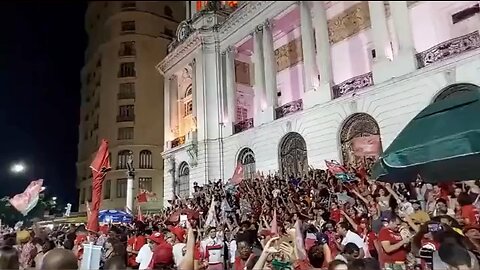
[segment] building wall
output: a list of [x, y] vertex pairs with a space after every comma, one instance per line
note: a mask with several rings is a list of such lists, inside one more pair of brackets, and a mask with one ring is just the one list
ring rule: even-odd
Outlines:
[[[304, 84], [305, 71], [303, 61], [279, 72], [277, 76], [277, 87], [285, 89], [289, 94], [282, 93], [280, 105], [286, 103], [285, 99], [295, 100], [295, 89], [299, 89], [299, 97], [311, 103], [302, 110], [282, 118], [264, 123], [234, 135], [230, 135], [231, 123], [223, 123], [226, 99], [225, 65], [216, 61], [229, 47], [234, 46], [241, 49], [241, 53], [252, 51], [251, 33], [266, 20], [289, 12], [297, 3], [293, 1], [252, 1], [230, 16], [225, 24], [218, 28], [215, 45], [199, 37], [210, 34], [207, 30], [196, 32], [157, 66], [167, 77], [194, 59], [200, 64], [200, 72], [195, 73], [198, 114], [197, 125], [198, 139], [196, 161], [192, 164], [186, 145], [171, 149], [167, 147], [163, 154], [172, 159], [165, 162], [165, 199], [173, 195], [173, 179], [182, 161], [190, 164], [190, 187], [195, 180], [201, 184], [211, 180], [231, 178], [237, 162], [239, 152], [247, 146], [255, 152], [256, 169], [265, 172], [273, 172], [279, 169], [279, 145], [288, 132], [298, 132], [306, 142], [309, 166], [324, 168], [324, 159], [342, 160], [340, 145], [340, 132], [346, 120], [357, 113], [366, 113], [378, 123], [383, 150], [387, 148], [393, 140], [414, 116], [430, 103], [443, 87], [460, 82], [480, 83], [477, 75], [480, 69], [479, 49], [462, 52], [423, 67], [407, 62], [415, 57], [413, 49], [418, 53], [451, 39], [478, 30], [479, 13], [457, 24], [447, 23], [454, 13], [477, 3], [473, 1], [463, 2], [444, 2], [438, 5], [419, 1], [408, 1], [413, 43], [410, 51], [399, 52], [399, 43], [388, 4], [385, 8], [388, 44], [383, 48], [375, 48], [373, 42], [374, 32], [368, 18], [368, 2], [326, 1], [328, 23], [336, 25], [341, 37], [331, 35], [332, 40], [330, 51], [333, 84], [316, 92], [332, 92], [332, 86], [359, 75], [372, 72], [374, 85], [355, 90], [338, 98], [325, 98], [327, 93], [320, 93], [321, 98], [315, 97]], [[275, 49], [293, 40], [299, 32], [296, 28], [291, 35], [275, 40]], [[386, 63], [381, 63], [371, 55], [373, 49], [385, 49]], [[363, 5], [363, 14], [356, 16], [359, 9], [351, 9], [357, 5]], [[478, 47], [479, 40], [472, 36], [471, 43]], [[241, 61], [248, 62], [254, 58], [242, 57]], [[457, 44], [453, 44], [451, 50], [455, 52]], [[441, 19], [428, 20], [438, 15]], [[312, 14], [313, 20], [317, 19], [316, 14]], [[364, 21], [357, 21], [360, 16]]]
[[[158, 76], [155, 66], [159, 59], [163, 59], [167, 53], [167, 46], [172, 41], [178, 22], [184, 19], [185, 2], [133, 1], [136, 7], [124, 7], [125, 2], [91, 2], [86, 13], [85, 27], [90, 39], [85, 54], [87, 63], [82, 70], [82, 97], [79, 150], [77, 166], [77, 186], [81, 192], [89, 193], [92, 179], [89, 165], [102, 138], [108, 139], [110, 148], [112, 171], [107, 173], [106, 180], [111, 180], [110, 197], [102, 202], [102, 209], [111, 208], [124, 209], [126, 201], [126, 197], [117, 198], [117, 179], [127, 178], [125, 169], [117, 170], [118, 153], [123, 150], [133, 151], [136, 176], [134, 184], [134, 197], [138, 191], [138, 179], [144, 177], [152, 177], [152, 191], [156, 193], [159, 201], [142, 206], [148, 208], [161, 208], [163, 200], [163, 160], [161, 154], [163, 150], [164, 133], [163, 129], [164, 109], [157, 102], [163, 100], [163, 77]], [[133, 121], [118, 122], [119, 108], [123, 105], [134, 105], [134, 113], [135, 117]], [[118, 99], [120, 83], [135, 83], [135, 98]], [[139, 156], [142, 149], [152, 152], [152, 169], [139, 169]], [[135, 77], [119, 78], [120, 64], [126, 62], [135, 62]], [[120, 56], [121, 43], [135, 41], [135, 56]], [[118, 136], [119, 128], [134, 127], [133, 139], [120, 140]], [[122, 32], [121, 27], [123, 21], [135, 21], [135, 31]], [[80, 210], [85, 210], [85, 205], [80, 193]], [[87, 83], [87, 77], [93, 78], [94, 73], [96, 78]], [[102, 197], [106, 194], [104, 186]], [[98, 116], [98, 125], [94, 125]], [[87, 95], [91, 100], [87, 103]], [[84, 118], [88, 113], [89, 119]]]

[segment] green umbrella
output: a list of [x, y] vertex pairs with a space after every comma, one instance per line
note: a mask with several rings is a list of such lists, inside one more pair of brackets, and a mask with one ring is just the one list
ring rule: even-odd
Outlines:
[[391, 144], [384, 152], [372, 169], [372, 177], [378, 181], [399, 182], [408, 182], [415, 181], [419, 174], [424, 181], [433, 182], [458, 181], [480, 179], [480, 120], [476, 117], [480, 115], [480, 87], [472, 84], [457, 84], [450, 87], [453, 89], [446, 89], [453, 94], [444, 99], [431, 104], [423, 110], [405, 127]]

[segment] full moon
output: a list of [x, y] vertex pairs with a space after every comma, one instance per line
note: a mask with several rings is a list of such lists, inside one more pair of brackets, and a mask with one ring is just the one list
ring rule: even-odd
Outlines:
[[11, 168], [11, 170], [12, 172], [17, 174], [20, 173], [24, 172], [26, 168], [25, 167], [23, 164], [19, 163], [15, 164], [13, 164]]

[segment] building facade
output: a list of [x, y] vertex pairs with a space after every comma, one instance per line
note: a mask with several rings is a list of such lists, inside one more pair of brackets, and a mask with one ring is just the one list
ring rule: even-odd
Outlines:
[[[156, 71], [155, 65], [166, 56], [168, 45], [173, 40], [178, 23], [185, 18], [185, 2], [136, 1], [96, 1], [90, 3], [86, 11], [85, 25], [89, 40], [85, 55], [85, 65], [81, 72], [82, 87], [81, 116], [79, 131], [77, 174], [77, 187], [80, 194], [79, 199], [80, 210], [85, 210], [85, 202], [91, 200], [92, 188], [92, 175], [89, 166], [102, 139], [108, 139], [110, 148], [112, 169], [107, 175], [104, 183], [102, 209], [124, 209], [126, 200], [127, 186], [127, 176], [126, 172], [128, 155], [132, 151], [136, 176], [134, 187], [134, 197], [142, 189], [155, 192], [160, 201], [163, 201], [163, 161], [161, 155], [163, 148], [163, 128], [164, 110], [158, 104], [158, 100], [164, 100], [163, 79]], [[161, 204], [146, 204], [145, 208], [160, 208]]]
[[380, 138], [381, 148], [385, 149], [412, 118], [430, 103], [453, 94], [445, 87], [457, 83], [480, 84], [480, 65], [479, 4], [474, 1], [450, 2], [400, 1], [220, 1], [215, 4], [205, 1], [196, 1], [190, 19], [182, 22], [177, 30], [177, 39], [170, 46], [168, 55], [156, 66], [165, 79], [165, 95], [164, 198], [169, 199], [175, 194], [186, 197], [191, 193], [194, 181], [200, 184], [209, 180], [230, 178], [237, 164], [243, 165], [246, 177], [256, 171], [275, 172], [285, 175], [300, 175], [310, 167], [325, 168], [324, 160], [336, 160], [354, 166], [365, 162], [365, 158], [356, 156], [352, 146], [353, 139], [372, 135]]

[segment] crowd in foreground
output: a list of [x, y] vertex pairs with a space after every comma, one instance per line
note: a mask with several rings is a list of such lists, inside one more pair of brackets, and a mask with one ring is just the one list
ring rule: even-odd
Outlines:
[[434, 185], [420, 181], [407, 184], [393, 184], [368, 181], [368, 169], [350, 169], [355, 180], [348, 182], [341, 181], [327, 171], [313, 169], [301, 177], [285, 177], [257, 174], [235, 186], [218, 181], [195, 187], [191, 198], [175, 198], [163, 212], [139, 217], [131, 224], [102, 225], [98, 232], [87, 231], [84, 225], [59, 226], [52, 229], [35, 227], [13, 231], [3, 229], [0, 253], [0, 269], [78, 269], [83, 256], [83, 243], [93, 243], [103, 247], [100, 269], [182, 269], [186, 270], [298, 269], [306, 270], [321, 269], [337, 270], [422, 269], [479, 269], [480, 247], [480, 231], [478, 211], [480, 192], [480, 182], [472, 181]]

